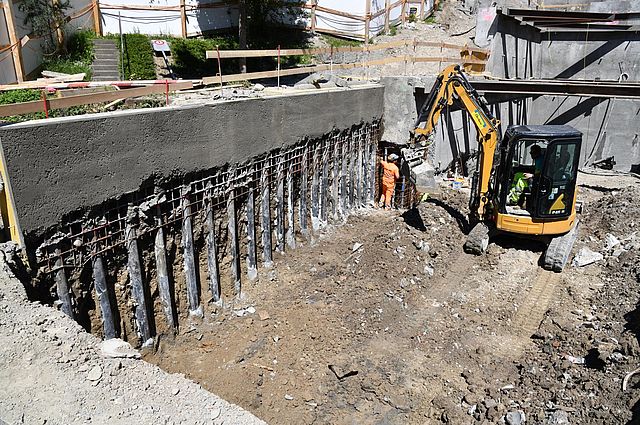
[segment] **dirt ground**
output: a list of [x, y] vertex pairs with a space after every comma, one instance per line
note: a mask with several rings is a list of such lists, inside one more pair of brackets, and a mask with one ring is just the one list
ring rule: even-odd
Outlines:
[[[568, 266], [562, 274], [547, 273], [538, 264], [544, 245], [511, 238], [497, 239], [482, 257], [463, 254], [466, 195], [447, 189], [438, 197], [406, 213], [369, 210], [302, 247], [278, 257], [272, 271], [262, 270], [258, 283], [245, 286], [243, 305], [221, 310], [173, 339], [161, 339], [157, 352], [146, 354], [146, 359], [168, 371], [183, 373], [210, 391], [245, 408], [270, 424], [311, 423], [427, 423], [477, 424], [484, 423], [601, 424], [633, 423], [640, 394], [635, 384], [640, 379], [631, 377], [626, 393], [622, 391], [622, 380], [640, 361], [640, 350], [637, 339], [638, 259], [640, 213], [638, 180], [584, 175], [580, 198], [585, 200], [576, 252], [585, 245], [605, 256], [600, 262], [580, 268]], [[606, 233], [614, 234], [619, 243], [605, 249]]]

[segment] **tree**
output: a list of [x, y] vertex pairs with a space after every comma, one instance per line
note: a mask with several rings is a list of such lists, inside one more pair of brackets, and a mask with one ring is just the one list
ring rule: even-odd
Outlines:
[[25, 15], [24, 24], [29, 25], [36, 36], [44, 39], [44, 50], [45, 54], [59, 54], [66, 52], [65, 43], [65, 36], [64, 29], [67, 17], [65, 11], [70, 8], [69, 0], [34, 0], [22, 0], [18, 7]]

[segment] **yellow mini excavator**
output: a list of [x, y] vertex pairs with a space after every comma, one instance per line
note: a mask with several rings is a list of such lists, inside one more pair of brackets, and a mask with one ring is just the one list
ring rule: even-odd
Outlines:
[[412, 145], [417, 148], [426, 146], [443, 111], [454, 104], [469, 114], [477, 130], [478, 152], [477, 165], [472, 175], [469, 220], [472, 227], [464, 247], [466, 252], [479, 254], [485, 251], [492, 235], [501, 232], [546, 240], [548, 244], [543, 260], [543, 267], [558, 272], [562, 270], [568, 259], [577, 235], [576, 226], [576, 183], [582, 133], [572, 127], [564, 125], [531, 125], [509, 126], [501, 139], [500, 123], [491, 113], [484, 98], [478, 95], [457, 64], [446, 68], [438, 77], [426, 100], [419, 111], [418, 118], [412, 133]]

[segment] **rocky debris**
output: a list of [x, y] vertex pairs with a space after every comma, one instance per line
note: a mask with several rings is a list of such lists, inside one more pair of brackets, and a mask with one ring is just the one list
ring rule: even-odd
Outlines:
[[600, 261], [604, 259], [604, 257], [601, 253], [593, 251], [587, 247], [583, 247], [574, 258], [572, 264], [575, 267], [583, 267], [590, 264]]
[[169, 374], [150, 364], [136, 359], [139, 355], [126, 342], [119, 340], [99, 341], [60, 311], [50, 307], [27, 301], [22, 284], [11, 273], [4, 262], [0, 260], [0, 356], [2, 364], [0, 371], [0, 423], [24, 423], [33, 424], [54, 423], [75, 425], [88, 423], [105, 424], [209, 424], [232, 423], [261, 424], [265, 423], [247, 412], [206, 391], [182, 375]]

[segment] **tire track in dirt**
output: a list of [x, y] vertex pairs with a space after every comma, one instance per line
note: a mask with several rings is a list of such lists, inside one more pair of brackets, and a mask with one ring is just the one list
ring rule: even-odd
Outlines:
[[495, 355], [507, 359], [516, 359], [521, 356], [525, 349], [531, 342], [530, 336], [535, 333], [540, 325], [555, 293], [560, 279], [558, 274], [538, 267], [535, 279], [531, 288], [525, 295], [524, 299], [514, 317], [510, 326], [508, 335], [501, 335], [502, 339], [501, 343], [495, 345], [496, 349]]

